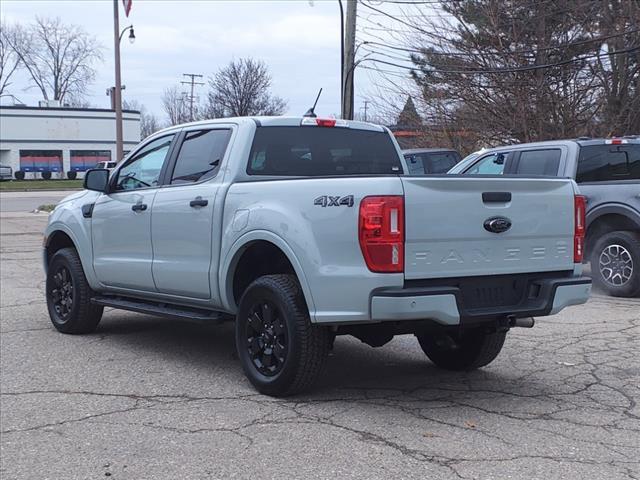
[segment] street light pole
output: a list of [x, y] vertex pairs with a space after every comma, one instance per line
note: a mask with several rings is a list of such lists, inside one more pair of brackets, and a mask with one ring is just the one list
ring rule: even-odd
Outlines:
[[114, 12], [114, 43], [115, 65], [115, 88], [113, 94], [113, 98], [115, 110], [116, 122], [116, 161], [119, 162], [123, 156], [123, 136], [122, 113], [121, 90], [121, 76], [120, 53], [120, 34], [119, 23], [118, 0], [113, 0]]

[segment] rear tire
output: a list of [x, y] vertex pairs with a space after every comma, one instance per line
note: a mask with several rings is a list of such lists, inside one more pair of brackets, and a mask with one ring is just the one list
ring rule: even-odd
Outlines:
[[46, 298], [49, 315], [52, 323], [59, 332], [70, 334], [78, 334], [89, 333], [95, 330], [101, 319], [104, 307], [91, 304], [91, 298], [93, 293], [86, 279], [78, 254], [74, 248], [64, 248], [57, 251], [53, 256], [48, 266], [46, 282]]
[[296, 394], [309, 389], [320, 375], [330, 347], [330, 336], [327, 328], [311, 324], [307, 308], [300, 285], [293, 275], [268, 275], [259, 278], [249, 285], [241, 298], [236, 319], [236, 348], [243, 369], [248, 379], [259, 392], [276, 397]]
[[591, 275], [596, 286], [612, 296], [623, 297], [640, 297], [640, 234], [629, 231], [615, 231], [606, 234], [599, 238], [595, 243], [591, 253]]
[[422, 349], [429, 359], [437, 366], [444, 369], [458, 371], [473, 370], [488, 365], [498, 356], [503, 346], [506, 336], [506, 332], [485, 333], [481, 330], [477, 329], [460, 333], [456, 335], [450, 335], [445, 333], [416, 335]]

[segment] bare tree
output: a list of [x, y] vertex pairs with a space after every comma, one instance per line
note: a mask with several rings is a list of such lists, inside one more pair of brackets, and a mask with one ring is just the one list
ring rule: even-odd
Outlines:
[[188, 122], [189, 120], [189, 107], [186, 101], [185, 95], [181, 93], [177, 86], [173, 86], [165, 89], [162, 98], [162, 104], [170, 126]]
[[140, 112], [140, 127], [141, 139], [143, 139], [154, 133], [162, 128], [159, 120], [157, 116], [147, 110], [147, 108], [136, 100], [123, 100], [123, 109], [128, 110], [132, 110]]
[[287, 103], [281, 98], [270, 94], [271, 78], [267, 66], [263, 61], [246, 58], [230, 62], [227, 66], [220, 69], [209, 81], [210, 89], [205, 116], [211, 118], [234, 116], [263, 115], [282, 115], [287, 107]]
[[68, 95], [72, 95], [77, 99], [84, 95], [89, 85], [95, 78], [94, 63], [102, 58], [102, 48], [94, 36], [90, 35], [79, 26], [63, 24], [60, 18], [46, 18], [36, 17], [35, 23], [25, 28], [17, 26], [18, 34], [9, 39], [9, 43], [30, 75], [33, 85], [40, 90], [45, 100], [51, 99], [63, 102]]
[[16, 36], [19, 33], [17, 28], [13, 25], [2, 22], [0, 26], [0, 95], [6, 92], [7, 88], [11, 85], [10, 79], [20, 65], [20, 58], [10, 45], [10, 41], [14, 40]]

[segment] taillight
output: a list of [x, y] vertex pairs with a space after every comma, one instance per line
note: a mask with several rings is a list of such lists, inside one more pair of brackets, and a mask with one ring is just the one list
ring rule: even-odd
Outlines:
[[574, 198], [574, 263], [582, 263], [584, 255], [585, 231], [585, 220], [586, 202], [584, 196], [576, 195]]
[[301, 122], [301, 126], [307, 126], [330, 127], [348, 127], [348, 123], [344, 120], [331, 118], [304, 117]]
[[364, 259], [370, 271], [381, 273], [395, 273], [404, 271], [404, 196], [370, 196], [365, 198], [360, 202], [359, 217], [359, 240]]

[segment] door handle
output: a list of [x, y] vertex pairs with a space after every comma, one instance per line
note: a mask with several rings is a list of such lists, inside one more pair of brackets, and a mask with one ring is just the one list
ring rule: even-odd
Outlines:
[[147, 209], [147, 205], [143, 203], [136, 203], [138, 204], [134, 204], [131, 208], [134, 212], [144, 211]]
[[190, 201], [190, 206], [195, 208], [196, 207], [204, 207], [208, 205], [208, 201], [207, 199], [203, 199], [200, 197], [196, 197], [194, 200]]

